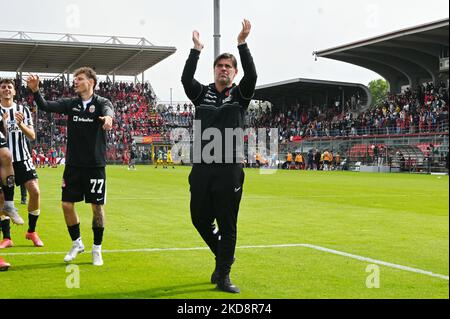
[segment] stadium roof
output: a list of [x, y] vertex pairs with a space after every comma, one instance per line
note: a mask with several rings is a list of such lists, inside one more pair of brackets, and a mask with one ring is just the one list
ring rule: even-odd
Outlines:
[[416, 86], [423, 81], [435, 81], [439, 78], [440, 66], [440, 60], [442, 56], [448, 59], [449, 39], [449, 18], [385, 34], [371, 38], [324, 50], [312, 52], [317, 57], [324, 57], [357, 65], [371, 70], [381, 75], [390, 83], [391, 91], [399, 92], [402, 85]]
[[[114, 75], [135, 76], [145, 71], [174, 53], [177, 48], [164, 46], [155, 46], [144, 38], [120, 37], [111, 37], [80, 35], [60, 34], [52, 33], [16, 32], [12, 38], [0, 38], [0, 72], [25, 72], [48, 73], [70, 73], [77, 68], [83, 66], [90, 66], [100, 75]], [[59, 40], [49, 40], [33, 39], [27, 34], [34, 34], [47, 35], [47, 38], [55, 35], [64, 36]], [[85, 41], [79, 41], [77, 37], [96, 38], [110, 38], [104, 43]], [[124, 44], [125, 39], [139, 40], [138, 44]], [[0, 34], [5, 32], [14, 33], [14, 32], [0, 30]]]
[[358, 91], [361, 95], [361, 100], [367, 105], [371, 103], [371, 95], [369, 89], [365, 86], [361, 84], [353, 83], [330, 81], [311, 79], [298, 78], [290, 80], [258, 86], [257, 85], [253, 99], [260, 100], [269, 101], [274, 104], [283, 105], [291, 105], [299, 103], [306, 103], [310, 105], [317, 103], [327, 103], [329, 98], [334, 100], [337, 96], [341, 97], [344, 95], [345, 100]]

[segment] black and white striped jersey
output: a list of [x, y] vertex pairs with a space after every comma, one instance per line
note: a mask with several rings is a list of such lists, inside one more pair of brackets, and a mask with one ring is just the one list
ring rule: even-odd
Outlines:
[[26, 141], [27, 138], [22, 131], [18, 126], [15, 119], [15, 112], [22, 112], [24, 115], [24, 124], [28, 126], [33, 125], [32, 115], [28, 107], [14, 103], [11, 107], [7, 108], [3, 107], [3, 105], [0, 105], [0, 112], [2, 117], [5, 112], [9, 115], [6, 121], [7, 127], [7, 138], [8, 146], [12, 154], [13, 162], [18, 162], [27, 160], [31, 158], [31, 155], [28, 147]]

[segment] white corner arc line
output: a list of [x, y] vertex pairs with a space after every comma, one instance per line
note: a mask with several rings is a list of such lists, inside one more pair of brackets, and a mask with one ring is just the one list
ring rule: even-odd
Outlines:
[[[315, 245], [309, 244], [277, 244], [275, 245], [251, 245], [237, 246], [236, 249], [250, 249], [279, 248], [299, 247], [303, 247], [342, 256], [387, 267], [434, 277], [449, 281], [449, 276], [435, 273], [425, 270], [401, 265], [352, 254]], [[143, 252], [181, 251], [208, 250], [208, 247], [195, 247], [185, 248], [179, 247], [181, 248], [150, 248], [134, 249], [112, 250], [103, 250], [103, 253], [120, 253]], [[38, 255], [57, 255], [66, 254], [66, 252], [18, 252], [16, 253], [2, 253], [2, 256]], [[88, 253], [91, 251], [85, 251]]]

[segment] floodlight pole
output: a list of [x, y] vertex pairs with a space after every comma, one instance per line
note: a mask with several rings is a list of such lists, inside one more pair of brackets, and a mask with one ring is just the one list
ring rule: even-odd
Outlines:
[[221, 38], [220, 31], [220, 0], [214, 0], [214, 60], [220, 53], [220, 36]]

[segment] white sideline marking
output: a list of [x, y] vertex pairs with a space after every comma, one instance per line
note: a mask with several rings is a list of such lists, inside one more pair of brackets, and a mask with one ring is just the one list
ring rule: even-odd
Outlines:
[[[449, 276], [434, 273], [430, 271], [410, 267], [387, 262], [370, 258], [335, 250], [315, 245], [307, 244], [280, 244], [278, 245], [248, 245], [235, 247], [236, 249], [269, 248], [278, 248], [301, 247], [310, 248], [316, 250], [321, 251], [354, 259], [388, 267], [405, 271], [421, 274], [446, 280], [449, 281]], [[175, 251], [209, 250], [209, 247], [192, 247], [190, 248], [151, 248], [135, 249], [113, 250], [103, 250], [102, 253], [118, 253], [141, 252]], [[34, 255], [55, 255], [66, 254], [66, 252], [19, 252], [17, 253], [2, 253], [2, 256]], [[88, 253], [91, 251], [85, 251]]]

